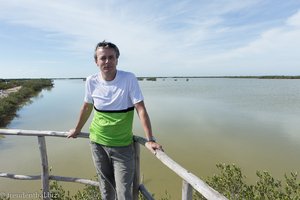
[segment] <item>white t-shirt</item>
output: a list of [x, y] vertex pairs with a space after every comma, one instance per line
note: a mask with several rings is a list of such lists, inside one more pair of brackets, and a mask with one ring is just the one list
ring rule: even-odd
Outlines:
[[125, 110], [134, 106], [135, 104], [144, 100], [143, 96], [138, 83], [137, 79], [133, 73], [117, 70], [117, 73], [115, 79], [111, 81], [106, 81], [102, 78], [101, 73], [97, 73], [86, 78], [85, 94], [84, 101], [88, 103], [92, 103], [97, 110], [102, 111], [116, 111]]

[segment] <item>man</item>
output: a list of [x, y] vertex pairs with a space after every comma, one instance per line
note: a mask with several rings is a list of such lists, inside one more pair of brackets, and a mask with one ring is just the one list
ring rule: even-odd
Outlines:
[[134, 174], [134, 163], [133, 140], [132, 128], [134, 109], [136, 109], [148, 141], [145, 146], [154, 154], [156, 149], [162, 150], [161, 145], [157, 144], [154, 138], [151, 127], [150, 119], [144, 104], [144, 99], [136, 78], [134, 74], [116, 69], [120, 53], [118, 48], [115, 44], [104, 41], [97, 44], [94, 56], [96, 64], [101, 72], [90, 76], [86, 79], [85, 96], [76, 127], [69, 132], [68, 138], [76, 138], [85, 124], [94, 108], [94, 117], [90, 126], [90, 135], [92, 154], [96, 170], [99, 178], [100, 188], [102, 199], [112, 199], [127, 200], [132, 199], [132, 185]]

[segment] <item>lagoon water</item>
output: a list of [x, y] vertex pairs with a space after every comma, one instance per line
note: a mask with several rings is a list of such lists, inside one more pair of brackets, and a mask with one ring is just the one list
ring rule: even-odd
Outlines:
[[[300, 171], [300, 80], [240, 79], [209, 78], [193, 79], [174, 79], [168, 78], [155, 81], [140, 81], [140, 85], [143, 91], [147, 108], [151, 118], [154, 133], [168, 155], [191, 172], [203, 179], [218, 172], [215, 166], [218, 163], [234, 163], [240, 167], [246, 176], [249, 183], [256, 182], [256, 170], [268, 170], [275, 178], [282, 179], [284, 174], [293, 171]], [[45, 90], [29, 104], [22, 108], [18, 113], [18, 117], [12, 121], [8, 128], [42, 130], [67, 131], [75, 125], [83, 99], [84, 91], [84, 82], [80, 80], [55, 80], [55, 87], [50, 90]], [[47, 138], [47, 147], [49, 163], [53, 175], [94, 178], [95, 172], [92, 162], [88, 139], [81, 139]], [[0, 171], [19, 174], [36, 175], [40, 173], [40, 160], [36, 137], [8, 136], [0, 141]], [[142, 148], [141, 162], [141, 171], [145, 186], [157, 197], [164, 197], [167, 190], [172, 199], [180, 199], [181, 191], [181, 180], [151, 154]], [[0, 178], [0, 191], [15, 193], [22, 192], [31, 193], [40, 192], [40, 181], [23, 181]], [[133, 134], [144, 136], [141, 126], [136, 115]], [[63, 183], [64, 187], [73, 192], [83, 186], [73, 183]], [[88, 122], [83, 131], [88, 132]]]

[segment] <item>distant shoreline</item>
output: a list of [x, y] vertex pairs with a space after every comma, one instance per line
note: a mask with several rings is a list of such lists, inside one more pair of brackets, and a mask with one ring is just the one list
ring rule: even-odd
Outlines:
[[166, 78], [175, 78], [173, 79], [179, 78], [177, 79], [184, 78], [239, 78], [256, 79], [300, 79], [300, 76], [281, 76], [267, 75], [265, 76], [160, 76], [154, 77], [156, 76], [150, 77], [137, 77], [140, 79], [146, 79], [157, 78], [161, 79]]
[[[174, 78], [172, 79], [189, 78], [240, 78], [259, 79], [300, 79], [300, 75], [298, 76], [293, 76], [275, 75], [265, 75], [263, 76], [138, 76], [137, 78], [141, 80], [161, 79]], [[60, 80], [71, 79], [69, 80], [77, 79], [81, 79], [85, 80], [87, 78], [51, 78], [54, 80]]]
[[[179, 79], [200, 78], [226, 78], [233, 79], [237, 78], [246, 79], [300, 79], [300, 75], [295, 76], [277, 75], [265, 75], [261, 76], [138, 76], [136, 77], [140, 80], [146, 80], [165, 79]], [[86, 78], [84, 77], [63, 78], [61, 78], [55, 77], [57, 78], [47, 78], [45, 79], [58, 80], [75, 80], [82, 79], [84, 82]], [[1, 79], [0, 77], [0, 81], [11, 80], [24, 80], [37, 79], [35, 78], [3, 78]]]
[[53, 81], [50, 79], [18, 79], [20, 80], [12, 79], [0, 79], [0, 127], [6, 127], [10, 122], [16, 115], [17, 111], [27, 102], [33, 97], [46, 88], [51, 89], [53, 86]]

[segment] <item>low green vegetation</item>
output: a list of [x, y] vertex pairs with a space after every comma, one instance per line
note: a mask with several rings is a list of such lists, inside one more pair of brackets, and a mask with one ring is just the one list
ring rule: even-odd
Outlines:
[[[300, 182], [297, 173], [292, 172], [289, 176], [285, 175], [285, 180], [283, 181], [278, 180], [271, 176], [270, 172], [264, 171], [257, 171], [256, 174], [258, 178], [255, 184], [248, 184], [244, 181], [246, 177], [242, 174], [241, 168], [240, 168], [233, 164], [229, 165], [223, 164], [218, 164], [217, 167], [220, 173], [208, 178], [206, 182], [213, 188], [217, 191], [225, 196], [229, 199], [240, 200], [273, 200], [277, 199], [288, 200], [300, 200]], [[204, 199], [200, 193], [194, 192], [194, 199]]]
[[10, 80], [6, 80], [2, 79], [1, 81], [0, 79], [0, 89], [2, 94], [8, 89], [14, 88], [20, 86], [19, 90], [16, 92], [12, 92], [5, 95], [7, 96], [2, 96], [0, 99], [0, 127], [5, 127], [16, 115], [17, 110], [26, 102], [32, 97], [36, 95], [44, 88], [49, 88], [53, 87], [53, 83], [51, 79], [32, 79]]
[[265, 76], [226, 76], [223, 78], [250, 78], [265, 79], [300, 79], [300, 76], [292, 76], [276, 75], [278, 76], [274, 75], [267, 75]]
[[75, 195], [71, 195], [69, 191], [65, 191], [63, 187], [60, 185], [59, 185], [57, 181], [52, 181], [50, 187], [51, 195], [51, 199], [56, 200], [86, 200], [90, 199], [97, 200], [101, 200], [101, 197], [98, 188], [94, 186], [86, 185], [82, 191], [78, 191]]
[[[297, 173], [290, 173], [289, 175], [285, 175], [285, 180], [283, 181], [278, 180], [273, 177], [267, 171], [257, 171], [256, 176], [257, 174], [258, 179], [255, 184], [247, 184], [245, 180], [246, 178], [243, 174], [240, 168], [233, 164], [229, 165], [225, 164], [217, 164], [217, 168], [219, 173], [207, 178], [206, 182], [217, 191], [231, 200], [300, 200], [300, 182]], [[55, 181], [52, 181], [50, 187], [52, 199], [61, 200], [88, 200], [90, 199], [97, 200], [101, 199], [98, 188], [93, 186], [85, 186], [84, 190], [78, 191], [75, 195], [71, 195], [69, 191], [65, 191], [64, 188]], [[197, 192], [194, 192], [193, 197], [194, 200], [201, 200], [205, 199], [202, 195]], [[160, 198], [160, 200], [177, 199], [179, 197], [173, 197], [166, 192], [165, 197]], [[0, 200], [9, 200], [9, 197], [3, 195], [0, 196]], [[140, 195], [140, 200], [144, 200], [144, 198]]]
[[138, 77], [137, 79], [140, 81], [146, 80], [147, 81], [155, 81], [158, 79], [155, 77]]
[[158, 79], [155, 77], [149, 77], [145, 79], [148, 81], [156, 81]]
[[[217, 168], [219, 173], [207, 178], [206, 182], [214, 189], [222, 194], [226, 197], [231, 200], [272, 200], [276, 199], [289, 200], [300, 200], [300, 182], [297, 173], [290, 173], [290, 175], [285, 175], [285, 180], [281, 181], [274, 178], [268, 172], [264, 171], [257, 171], [256, 176], [257, 174], [258, 179], [254, 185], [250, 184], [247, 184], [245, 180], [246, 178], [243, 174], [240, 168], [233, 164], [229, 165], [225, 164], [217, 164]], [[57, 182], [53, 182], [51, 192], [56, 192], [56, 196], [61, 198], [56, 198], [59, 200], [69, 200], [74, 199], [78, 200], [91, 199], [101, 199], [97, 187], [90, 186], [86, 186], [82, 191], [78, 191], [74, 196], [70, 196], [68, 192], [65, 192], [63, 188], [59, 186]], [[205, 199], [202, 195], [197, 192], [194, 192], [193, 199], [196, 200], [203, 200]], [[172, 196], [166, 192], [165, 197], [160, 198], [161, 200], [174, 199], [179, 199], [176, 197], [172, 198]], [[144, 198], [140, 195], [139, 199], [143, 200]]]

